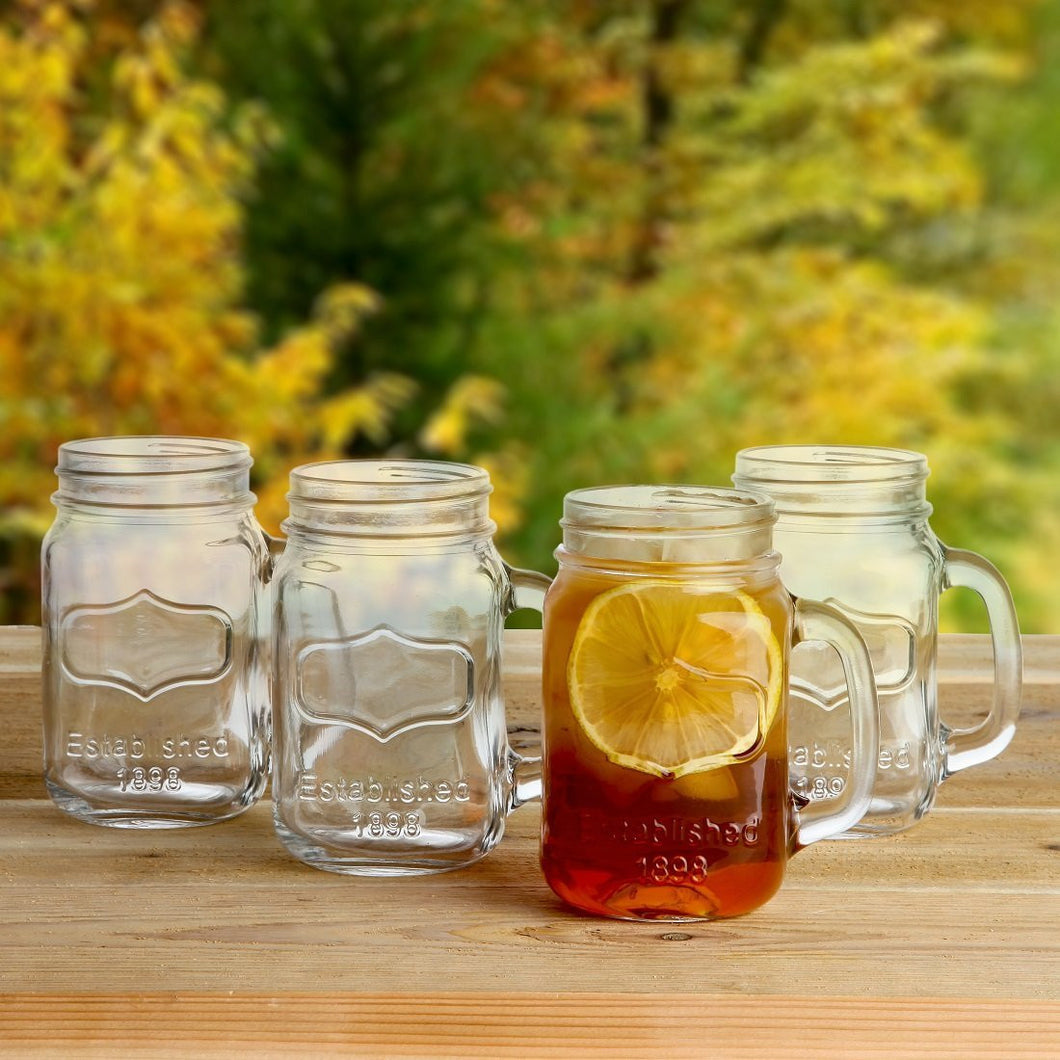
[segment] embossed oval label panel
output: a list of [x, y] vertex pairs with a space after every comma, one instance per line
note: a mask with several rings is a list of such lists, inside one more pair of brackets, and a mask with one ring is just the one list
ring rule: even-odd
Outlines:
[[[912, 623], [897, 615], [866, 613], [841, 604], [832, 597], [824, 601], [839, 610], [858, 628], [868, 649], [879, 694], [895, 694], [907, 688], [916, 679], [917, 657], [917, 635]], [[829, 710], [847, 702], [847, 693], [842, 666], [834, 650], [820, 643], [810, 642], [800, 646], [792, 662], [791, 689], [793, 693]]]
[[471, 708], [474, 686], [474, 659], [462, 644], [409, 637], [382, 625], [362, 635], [344, 640], [312, 644], [301, 650], [297, 656], [295, 699], [300, 713], [311, 723], [344, 725], [384, 743], [403, 732], [424, 725], [450, 723], [462, 719]]
[[108, 605], [87, 605], [70, 608], [60, 626], [60, 649], [62, 664], [68, 676], [78, 683], [118, 688], [146, 701], [174, 688], [188, 684], [205, 685], [221, 679], [232, 666], [233, 622], [223, 610], [211, 606], [177, 604], [162, 598], [146, 589], [123, 600]]

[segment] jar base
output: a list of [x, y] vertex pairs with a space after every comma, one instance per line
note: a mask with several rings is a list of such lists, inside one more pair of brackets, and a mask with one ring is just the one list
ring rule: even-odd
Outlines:
[[[615, 861], [570, 849], [558, 849], [546, 841], [542, 850], [541, 867], [545, 880], [554, 893], [568, 905], [591, 915], [642, 923], [685, 923], [708, 922], [742, 916], [755, 911], [775, 895], [781, 886], [786, 859], [781, 852], [775, 859], [737, 863], [708, 871], [694, 883], [686, 873], [683, 879], [658, 881], [630, 875], [624, 870], [628, 862]], [[658, 855], [652, 867], [669, 868], [671, 863], [666, 855]]]
[[[107, 827], [127, 829], [156, 830], [206, 826], [228, 820], [244, 812], [256, 801], [256, 796], [243, 803], [233, 803], [230, 791], [226, 791], [226, 799], [223, 805], [212, 805], [204, 800], [202, 810], [184, 808], [167, 810], [163, 807], [123, 807], [92, 802], [46, 778], [45, 784], [50, 798], [59, 809], [82, 822]], [[216, 787], [209, 790], [216, 792]]]
[[848, 830], [826, 838], [830, 840], [854, 840], [877, 839], [901, 834], [910, 829], [918, 822], [909, 821], [891, 824], [871, 825], [860, 824]]
[[874, 796], [867, 814], [853, 826], [845, 831], [827, 838], [849, 840], [881, 838], [902, 834], [912, 828], [926, 816], [934, 803], [934, 791], [929, 791], [917, 802], [911, 805], [909, 801], [888, 797]]
[[432, 875], [465, 868], [480, 860], [494, 848], [496, 841], [469, 848], [463, 835], [451, 837], [460, 845], [455, 849], [444, 850], [444, 844], [433, 842], [417, 851], [406, 848], [402, 850], [375, 850], [341, 851], [315, 842], [303, 835], [292, 831], [276, 816], [275, 826], [278, 837], [287, 851], [297, 859], [310, 867], [342, 875], [372, 877], [395, 877]]

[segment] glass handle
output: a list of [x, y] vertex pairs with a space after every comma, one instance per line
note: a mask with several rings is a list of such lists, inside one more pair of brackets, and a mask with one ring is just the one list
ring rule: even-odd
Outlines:
[[552, 582], [551, 578], [536, 571], [513, 568], [505, 566], [513, 590], [510, 610], [527, 609], [542, 611], [545, 595]]
[[843, 668], [850, 706], [852, 737], [848, 787], [837, 808], [827, 810], [812, 803], [798, 813], [794, 849], [799, 849], [819, 840], [838, 834], [854, 826], [868, 810], [875, 781], [879, 754], [879, 713], [876, 686], [869, 654], [861, 634], [838, 610], [816, 601], [796, 599], [793, 644], [818, 640], [837, 650]]
[[[508, 757], [510, 778], [509, 812], [528, 802], [540, 800], [542, 791], [542, 759], [540, 755], [524, 756], [509, 748]], [[508, 612], [524, 608], [542, 611], [545, 594], [551, 584], [551, 579], [545, 575], [535, 571], [512, 568], [504, 565], [512, 590]]]
[[266, 555], [263, 567], [263, 579], [266, 585], [271, 581], [275, 568], [277, 559], [284, 552], [287, 542], [285, 538], [272, 536], [261, 527], [260, 531], [266, 550]]
[[992, 643], [994, 671], [994, 692], [991, 710], [980, 724], [969, 729], [948, 730], [943, 769], [943, 777], [996, 757], [1011, 742], [1021, 703], [1022, 681], [1022, 647], [1015, 607], [1007, 585], [997, 569], [988, 560], [973, 552], [943, 547], [944, 562], [943, 588], [964, 587], [973, 590], [982, 600], [986, 608]]

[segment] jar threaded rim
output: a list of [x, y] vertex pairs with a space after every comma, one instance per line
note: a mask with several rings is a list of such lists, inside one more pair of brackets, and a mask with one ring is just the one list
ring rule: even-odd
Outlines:
[[929, 517], [932, 509], [926, 498], [926, 481], [930, 472], [927, 457], [917, 451], [878, 446], [832, 445], [781, 445], [747, 448], [737, 452], [732, 480], [738, 487], [763, 491], [774, 500], [777, 512], [786, 525], [802, 517], [819, 522], [826, 517], [841, 524], [853, 519], [864, 522], [902, 522]]
[[137, 509], [160, 512], [183, 508], [250, 507], [256, 499], [249, 487], [249, 474], [254, 461], [246, 443], [230, 439], [169, 435], [124, 435], [77, 439], [60, 444], [55, 472], [60, 485], [53, 497], [53, 503], [95, 509]]
[[693, 485], [625, 485], [592, 487], [576, 490], [566, 494], [562, 522], [564, 555], [637, 562], [706, 565], [748, 561], [771, 554], [772, 548], [772, 528], [776, 518], [773, 501], [763, 493], [720, 487]]
[[489, 516], [488, 498], [493, 489], [488, 472], [483, 467], [455, 462], [408, 458], [329, 460], [302, 465], [291, 472], [288, 496], [289, 516], [282, 526], [286, 532], [303, 530], [371, 537], [492, 535], [496, 528]]

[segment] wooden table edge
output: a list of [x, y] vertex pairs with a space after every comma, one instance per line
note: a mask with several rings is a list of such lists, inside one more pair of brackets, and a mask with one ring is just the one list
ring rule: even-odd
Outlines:
[[1006, 999], [911, 997], [866, 998], [833, 996], [812, 999], [781, 995], [600, 993], [556, 993], [502, 991], [471, 993], [269, 993], [177, 992], [170, 994], [0, 994], [0, 1048], [54, 1049], [56, 1055], [75, 1055], [96, 1045], [154, 1055], [226, 1055], [312, 1052], [383, 1056], [782, 1056], [997, 1057], [1050, 1056], [1060, 1050], [1060, 999]]

